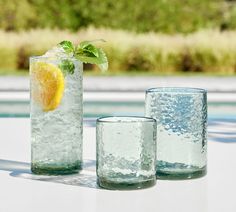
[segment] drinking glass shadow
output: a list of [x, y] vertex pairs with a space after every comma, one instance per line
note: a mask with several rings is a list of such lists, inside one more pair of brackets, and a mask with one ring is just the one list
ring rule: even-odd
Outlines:
[[10, 172], [9, 176], [15, 177], [24, 178], [22, 179], [36, 180], [48, 182], [59, 183], [69, 185], [78, 186], [97, 189], [102, 189], [97, 186], [96, 180], [97, 182], [96, 175], [96, 161], [94, 160], [85, 160], [83, 166], [83, 170], [79, 171], [81, 172], [77, 174], [67, 175], [34, 175], [30, 170], [30, 164], [25, 162], [21, 162], [8, 160], [0, 159], [0, 170]]

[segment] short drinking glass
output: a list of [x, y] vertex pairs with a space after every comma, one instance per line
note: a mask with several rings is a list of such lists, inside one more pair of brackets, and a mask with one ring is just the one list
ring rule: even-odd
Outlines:
[[[81, 168], [82, 158], [82, 121], [83, 117], [82, 108], [82, 75], [83, 67], [81, 62], [73, 58], [66, 58], [38, 56], [38, 57], [30, 57], [30, 73], [31, 95], [31, 169], [33, 173], [40, 174], [65, 174], [76, 173]], [[69, 66], [68, 65], [74, 69], [70, 72], [63, 72], [63, 66]]]
[[155, 184], [156, 180], [155, 172], [156, 150], [156, 122], [153, 118], [137, 117], [105, 117], [97, 120], [97, 168], [98, 184], [102, 187], [109, 189], [136, 189], [149, 187]]
[[183, 179], [200, 177], [206, 174], [207, 154], [207, 135], [206, 131], [207, 125], [207, 93], [205, 89], [185, 88], [175, 88], [168, 87], [164, 88], [154, 88], [146, 91], [146, 106], [145, 104], [146, 111], [145, 115], [156, 119], [157, 123], [157, 156], [156, 173], [158, 178], [169, 179]]

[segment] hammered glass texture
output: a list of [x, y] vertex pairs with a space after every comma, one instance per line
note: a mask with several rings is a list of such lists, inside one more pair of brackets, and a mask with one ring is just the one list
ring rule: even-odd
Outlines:
[[157, 123], [157, 176], [171, 177], [171, 175], [175, 178], [192, 178], [194, 175], [199, 176], [206, 174], [207, 154], [207, 135], [206, 131], [207, 125], [207, 95], [206, 91], [202, 89], [180, 88], [158, 88], [146, 90], [146, 111], [145, 115], [156, 119]]
[[[39, 104], [31, 97], [30, 117], [31, 115], [31, 169], [34, 174], [64, 174], [77, 173], [80, 168], [81, 170], [82, 158], [82, 131], [83, 127], [82, 122], [83, 118], [82, 103], [82, 77], [83, 67], [81, 61], [73, 60], [75, 68], [74, 72], [71, 76], [70, 74], [64, 76], [65, 86], [62, 99], [58, 107], [53, 110], [45, 112]], [[44, 62], [58, 67], [62, 60], [56, 58], [38, 57], [34, 57], [30, 59], [30, 74], [32, 71], [32, 65], [36, 62]], [[31, 73], [30, 77], [31, 85], [31, 95], [32, 93], [32, 89], [39, 85], [33, 78]]]
[[100, 186], [111, 188], [127, 188], [131, 187], [138, 188], [145, 186], [145, 183], [155, 184], [156, 179], [155, 174], [156, 148], [156, 124], [155, 120], [151, 119], [132, 117], [110, 117], [97, 120], [97, 173]]

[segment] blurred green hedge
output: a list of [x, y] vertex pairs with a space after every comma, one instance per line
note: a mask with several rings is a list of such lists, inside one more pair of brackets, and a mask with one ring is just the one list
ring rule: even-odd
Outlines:
[[[1, 57], [0, 69], [28, 69], [29, 64], [28, 61], [30, 56], [43, 54], [47, 49], [51, 48], [61, 41], [67, 39], [77, 43], [82, 40], [91, 40], [99, 38], [104, 38], [107, 42], [96, 43], [101, 46], [105, 49], [108, 56], [109, 64], [109, 73], [115, 73], [118, 71], [130, 72], [134, 71], [136, 72], [143, 71], [155, 73], [198, 72], [206, 73], [211, 72], [226, 74], [236, 74], [236, 32], [204, 31], [194, 33], [187, 35], [167, 35], [151, 33], [137, 34], [124, 31], [118, 31], [102, 29], [87, 28], [89, 29], [73, 33], [68, 31], [52, 30], [36, 30], [25, 32], [8, 32], [0, 31], [0, 59]], [[96, 66], [86, 66], [95, 70]]]
[[0, 28], [9, 31], [36, 28], [49, 28], [70, 29], [76, 31], [81, 28], [86, 27], [91, 25], [95, 27], [105, 27], [109, 28], [131, 30], [137, 32], [147, 32], [152, 31], [156, 32], [173, 33], [179, 32], [186, 33], [196, 31], [203, 28], [236, 29], [236, 0], [142, 0], [138, 1], [132, 0], [121, 0], [117, 1], [111, 0], [38, 0], [0, 0]]

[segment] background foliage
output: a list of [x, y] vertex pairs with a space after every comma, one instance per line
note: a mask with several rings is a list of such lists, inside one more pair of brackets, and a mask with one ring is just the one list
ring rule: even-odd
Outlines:
[[174, 33], [178, 32], [187, 33], [195, 31], [204, 28], [236, 29], [236, 0], [145, 0], [121, 0], [117, 1], [111, 0], [41, 0], [0, 0], [0, 28], [8, 31], [17, 30], [21, 30], [33, 28], [50, 28], [69, 29], [75, 31], [83, 27], [91, 26], [98, 27], [105, 27], [109, 28], [130, 30], [138, 32], [146, 32], [151, 31], [169, 33]]
[[[109, 73], [122, 72], [170, 73], [185, 72], [205, 73], [210, 72], [229, 74], [236, 74], [236, 30], [236, 5], [236, 0], [121, 0], [117, 1], [109, 0], [0, 0], [0, 73], [11, 73], [7, 70], [27, 70], [29, 65], [28, 58], [32, 55], [39, 55], [63, 40], [71, 40], [75, 43], [82, 40], [102, 38], [107, 41], [103, 46], [107, 52], [110, 65]], [[90, 64], [88, 68], [95, 69]]]
[[[188, 35], [179, 34], [173, 35], [167, 35], [155, 33], [151, 33], [137, 34], [122, 30], [115, 30], [88, 28], [88, 29], [73, 33], [65, 30], [52, 30], [48, 29], [34, 30], [26, 32], [8, 32], [0, 31], [0, 59], [1, 57], [0, 69], [28, 69], [28, 56], [44, 54], [46, 50], [51, 48], [64, 39], [70, 40], [76, 43], [82, 40], [92, 40], [98, 38], [104, 38], [107, 42], [98, 44], [104, 48], [108, 56], [109, 62], [109, 73], [126, 72], [145, 72], [161, 74], [184, 72], [193, 72], [201, 73], [214, 72], [217, 74], [236, 74], [236, 32], [232, 31], [221, 32], [216, 30], [199, 31]], [[88, 66], [95, 71], [96, 71], [96, 66]]]

